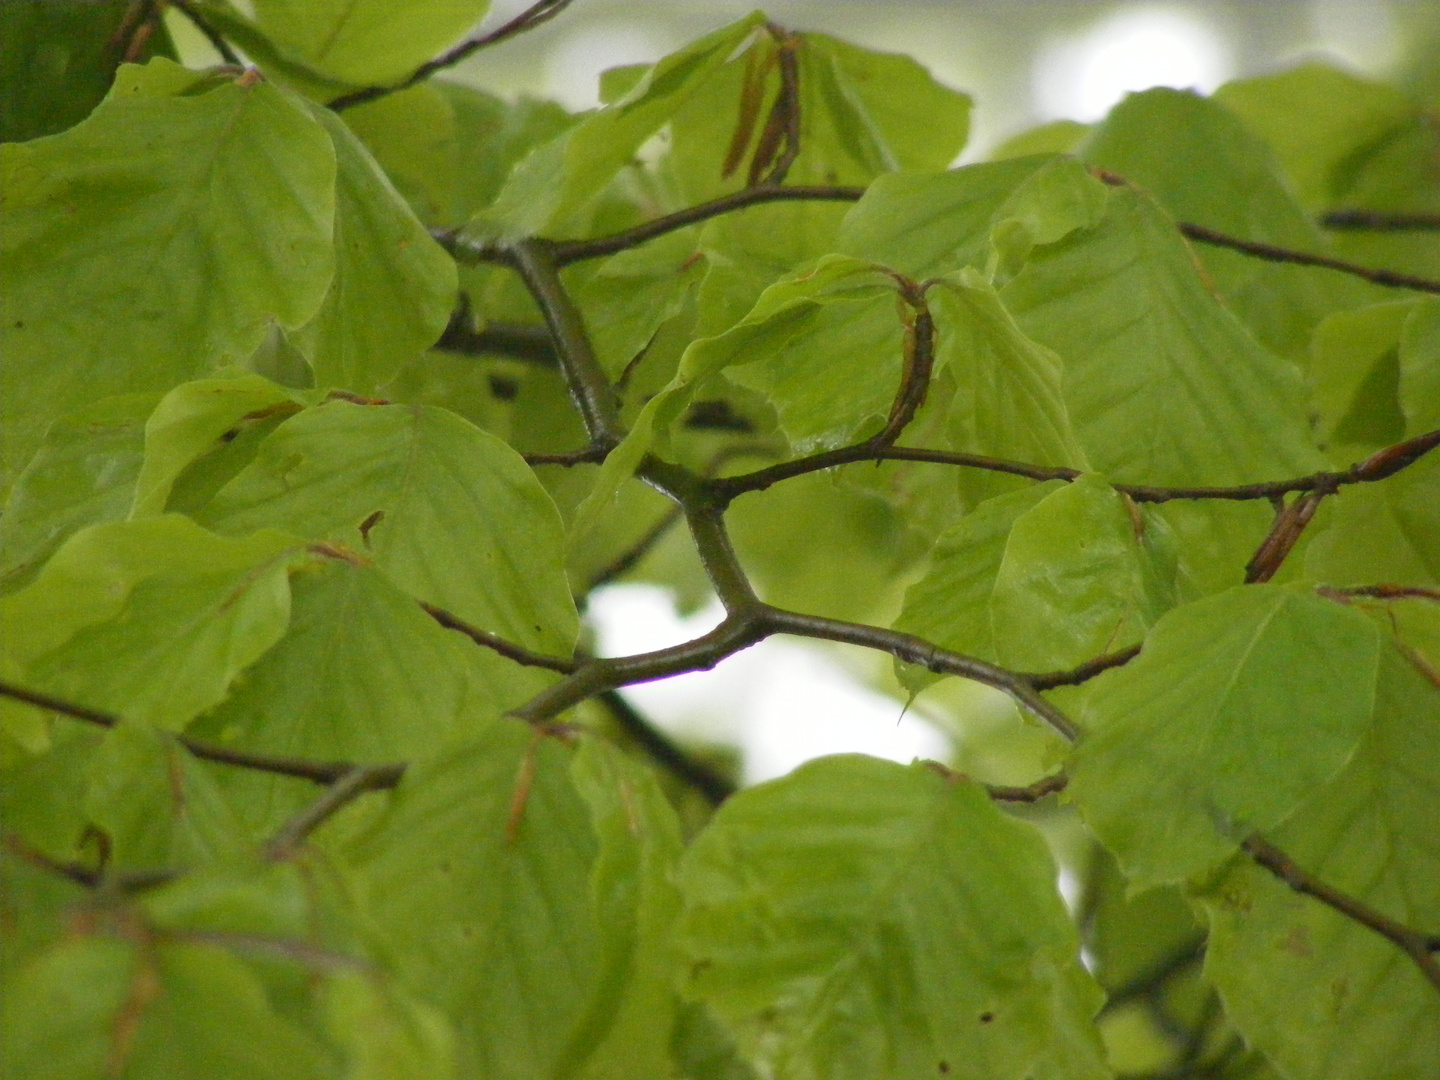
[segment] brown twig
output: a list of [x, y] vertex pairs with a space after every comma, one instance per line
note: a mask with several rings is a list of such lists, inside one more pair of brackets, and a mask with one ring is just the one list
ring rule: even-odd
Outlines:
[[435, 605], [420, 600], [420, 607], [443, 627], [459, 632], [476, 643], [524, 666], [543, 668], [564, 674], [570, 674], [577, 668], [575, 660], [535, 652], [492, 633], [475, 627], [452, 613]]
[[687, 752], [651, 723], [622, 695], [615, 691], [607, 691], [597, 695], [597, 699], [610, 713], [622, 730], [640, 746], [652, 760], [690, 787], [696, 790], [713, 806], [718, 806], [735, 792], [736, 784]]
[[1330, 257], [1253, 241], [1243, 240], [1194, 223], [1177, 222], [1177, 226], [1186, 237], [1203, 243], [1227, 248], [1270, 261], [1323, 268], [1345, 273], [1379, 285], [1440, 294], [1440, 282], [1415, 276], [1382, 269], [1375, 269]]
[[1045, 673], [1029, 674], [1024, 676], [1038, 691], [1064, 686], [1080, 685], [1107, 670], [1122, 666], [1140, 654], [1143, 645], [1137, 644], [1122, 650], [1096, 657], [1068, 670]]
[[1319, 219], [1323, 227], [1334, 230], [1381, 231], [1440, 231], [1440, 214], [1391, 212], [1356, 209], [1338, 209], [1326, 213]]
[[389, 765], [373, 766], [356, 765], [329, 785], [321, 795], [282, 826], [265, 846], [266, 857], [273, 861], [280, 861], [290, 857], [296, 848], [318, 828], [347, 805], [363, 794], [395, 787], [402, 775]]
[[[350, 762], [330, 762], [269, 755], [210, 744], [179, 734], [176, 740], [198, 759], [307, 780], [319, 784], [331, 784], [355, 768]], [[114, 714], [63, 700], [52, 695], [0, 681], [0, 695], [109, 729], [122, 722], [121, 718]], [[394, 772], [396, 783], [404, 765], [384, 766]]]
[[455, 65], [480, 49], [500, 42], [541, 25], [562, 12], [574, 0], [540, 0], [501, 26], [485, 34], [467, 39], [439, 56], [421, 65], [407, 79], [392, 85], [367, 87], [341, 96], [328, 103], [331, 109], [339, 111], [380, 98], [420, 83], [436, 72]]
[[211, 26], [193, 7], [188, 0], [167, 0], [168, 4], [180, 12], [207, 40], [226, 64], [237, 67], [241, 66], [242, 61], [223, 36]]
[[1284, 852], [1257, 834], [1251, 834], [1241, 846], [1256, 862], [1298, 893], [1309, 896], [1387, 939], [1411, 957], [1427, 980], [1440, 992], [1440, 963], [1434, 954], [1436, 937], [1419, 932], [1386, 916], [1346, 893], [1309, 874]]

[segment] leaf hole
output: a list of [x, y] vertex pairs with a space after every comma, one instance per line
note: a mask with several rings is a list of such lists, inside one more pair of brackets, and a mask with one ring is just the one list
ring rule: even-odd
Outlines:
[[979, 1019], [980, 1023], [985, 1024], [991, 1023], [995, 1018], [995, 1013], [987, 1011], [980, 1014]]

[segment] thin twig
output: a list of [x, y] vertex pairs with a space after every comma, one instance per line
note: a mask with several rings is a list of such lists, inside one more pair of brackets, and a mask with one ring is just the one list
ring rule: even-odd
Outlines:
[[549, 331], [545, 327], [520, 324], [490, 323], [479, 329], [453, 318], [432, 349], [464, 355], [498, 355], [548, 368], [557, 367], [558, 359]]
[[938, 761], [927, 759], [921, 763], [950, 781], [979, 783], [995, 801], [1021, 803], [1034, 803], [1064, 790], [1068, 784], [1068, 776], [1063, 773], [1052, 773], [1026, 786], [999, 785], [979, 782], [965, 773], [953, 769]]
[[1432, 954], [1434, 937], [1417, 931], [1386, 916], [1346, 893], [1309, 874], [1284, 852], [1257, 834], [1250, 835], [1241, 846], [1255, 861], [1298, 893], [1312, 897], [1390, 941], [1411, 957], [1427, 980], [1440, 992], [1440, 961]]
[[1344, 587], [1332, 586], [1323, 586], [1317, 589], [1320, 594], [1332, 599], [1348, 602], [1349, 597], [1363, 597], [1388, 600], [1419, 599], [1440, 603], [1440, 590], [1415, 586], [1383, 583], [1373, 585]]
[[597, 699], [611, 714], [622, 729], [659, 765], [698, 792], [713, 806], [718, 806], [736, 791], [736, 784], [687, 752], [638, 712], [629, 701], [616, 691], [607, 691], [597, 695]]
[[1377, 231], [1440, 231], [1440, 214], [1390, 212], [1355, 209], [1337, 209], [1322, 215], [1320, 222], [1326, 228], [1334, 230]]
[[1246, 565], [1244, 582], [1248, 584], [1268, 582], [1278, 570], [1313, 517], [1324, 497], [1335, 489], [1317, 489], [1296, 498], [1279, 510], [1269, 531]]
[[632, 544], [594, 574], [582, 595], [587, 596], [596, 589], [617, 580], [636, 566], [683, 516], [683, 511], [677, 503], [667, 508], [666, 512]]
[[1194, 223], [1177, 222], [1177, 226], [1186, 237], [1203, 243], [1227, 248], [1270, 261], [1324, 268], [1348, 274], [1379, 285], [1440, 294], [1440, 282], [1415, 276], [1382, 269], [1375, 269], [1330, 257], [1237, 238]]
[[362, 794], [392, 788], [398, 784], [400, 776], [391, 766], [355, 766], [332, 783], [321, 795], [282, 826], [266, 845], [266, 857], [275, 862], [288, 858], [299, 845], [321, 825]]
[[565, 674], [571, 674], [578, 666], [575, 660], [535, 652], [492, 633], [475, 627], [443, 608], [421, 601], [419, 606], [443, 627], [459, 632], [476, 643], [524, 666], [543, 668]]
[[539, 26], [562, 12], [574, 0], [540, 0], [498, 28], [488, 33], [467, 39], [439, 56], [421, 65], [406, 79], [394, 85], [368, 87], [338, 97], [328, 104], [331, 109], [339, 111], [380, 98], [415, 85], [441, 70], [453, 66], [480, 49], [497, 43]]
[[575, 451], [555, 453], [529, 453], [522, 455], [526, 463], [533, 466], [542, 465], [552, 465], [564, 467], [571, 467], [583, 464], [597, 464], [603, 462], [609, 455], [609, 447], [593, 445]]
[[[181, 734], [176, 736], [177, 741], [198, 759], [302, 779], [321, 784], [330, 784], [355, 768], [350, 762], [330, 762], [275, 756], [211, 744]], [[0, 680], [0, 695], [106, 728], [114, 727], [123, 721], [117, 715], [67, 701], [42, 692], [26, 689]], [[401, 765], [384, 766], [395, 772], [397, 781]]]
[[1064, 686], [1080, 685], [1107, 670], [1122, 666], [1140, 654], [1143, 645], [1137, 644], [1122, 650], [1096, 657], [1068, 670], [1024, 675], [1025, 679], [1039, 691]]
[[[1082, 472], [1068, 467], [1036, 465], [966, 453], [907, 447], [877, 447], [870, 440], [780, 463], [749, 473], [716, 480], [716, 496], [727, 503], [745, 492], [762, 491], [780, 481], [842, 465], [864, 461], [901, 460], [941, 464], [1000, 472], [1040, 481], [1059, 479], [1073, 482]], [[1294, 492], [1331, 491], [1341, 486], [1384, 479], [1400, 471], [1440, 445], [1440, 428], [1387, 448], [1341, 472], [1322, 472], [1295, 478], [1229, 487], [1169, 487], [1121, 483], [1112, 486], [1137, 502], [1154, 503], [1181, 500], [1208, 500], [1247, 501], [1271, 499]]]
[[222, 35], [217, 31], [195, 10], [188, 0], [168, 0], [169, 5], [179, 11], [207, 40], [227, 65], [241, 66], [242, 61]]

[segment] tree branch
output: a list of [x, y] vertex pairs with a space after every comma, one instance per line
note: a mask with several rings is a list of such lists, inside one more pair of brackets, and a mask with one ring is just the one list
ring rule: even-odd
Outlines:
[[[555, 242], [554, 257], [557, 265], [563, 267], [579, 261], [603, 257], [636, 247], [659, 236], [729, 213], [760, 204], [781, 201], [856, 201], [864, 194], [865, 188], [848, 186], [804, 185], [785, 186], [768, 184], [742, 189], [731, 194], [689, 207], [606, 237]], [[484, 246], [465, 246], [464, 241], [450, 236], [451, 251], [463, 262], [466, 253], [478, 261], [495, 261], [493, 250]]]
[[[864, 461], [903, 460], [981, 469], [1043, 481], [1057, 479], [1072, 481], [1080, 476], [1082, 471], [1066, 467], [1035, 465], [967, 453], [907, 447], [883, 447], [867, 441], [780, 463], [753, 472], [719, 479], [713, 483], [716, 497], [726, 504], [745, 492], [762, 491], [780, 481], [842, 465]], [[1178, 500], [1208, 500], [1248, 501], [1270, 499], [1294, 492], [1331, 491], [1341, 486], [1384, 479], [1394, 475], [1440, 445], [1440, 428], [1387, 448], [1343, 471], [1317, 473], [1295, 478], [1229, 487], [1170, 487], [1119, 483], [1112, 486], [1138, 503], [1159, 503]]]
[[1337, 209], [1324, 214], [1320, 220], [1323, 227], [1334, 230], [1379, 231], [1440, 231], [1440, 214], [1390, 212], [1355, 209]]
[[1094, 658], [1068, 670], [1045, 673], [1027, 674], [1023, 676], [1036, 690], [1045, 690], [1063, 686], [1080, 685], [1107, 670], [1124, 665], [1140, 654], [1143, 645], [1137, 644], [1128, 648]]
[[543, 668], [565, 674], [573, 673], [579, 665], [574, 660], [538, 653], [518, 645], [487, 631], [476, 628], [443, 608], [421, 601], [419, 606], [443, 627], [459, 632], [476, 643], [524, 666]]
[[703, 796], [713, 806], [717, 806], [735, 792], [736, 785], [702, 761], [689, 754], [643, 716], [617, 691], [607, 691], [597, 695], [597, 699], [611, 714], [618, 724], [656, 763]]
[[1177, 222], [1177, 226], [1184, 235], [1193, 240], [1238, 251], [1259, 258], [1271, 261], [1324, 268], [1348, 274], [1379, 285], [1440, 294], [1440, 282], [1415, 276], [1382, 269], [1374, 269], [1334, 258], [1237, 238], [1194, 223]]
[[1241, 846], [1258, 864], [1273, 874], [1296, 892], [1314, 898], [1387, 939], [1411, 957], [1427, 980], [1440, 992], [1440, 962], [1433, 953], [1435, 938], [1408, 927], [1371, 908], [1363, 902], [1311, 875], [1292, 860], [1288, 855], [1256, 833], [1250, 835]]
[[356, 765], [332, 782], [318, 798], [288, 821], [265, 846], [266, 857], [274, 862], [288, 858], [299, 845], [323, 823], [361, 795], [371, 792], [393, 788], [398, 784], [401, 774], [392, 766], [385, 765], [373, 766]]
[[[331, 784], [357, 767], [349, 762], [330, 762], [269, 755], [209, 744], [178, 733], [176, 740], [198, 759], [307, 780], [320, 784]], [[66, 701], [45, 693], [26, 689], [0, 680], [0, 695], [109, 729], [122, 722], [120, 716]], [[404, 767], [403, 763], [376, 767], [389, 770], [397, 784]]]
[[499, 355], [548, 368], [558, 367], [558, 357], [549, 331], [544, 327], [519, 324], [490, 323], [479, 329], [472, 328], [467, 322], [453, 318], [432, 349], [464, 355]]
[[540, 0], [503, 25], [488, 33], [467, 39], [441, 55], [423, 64], [402, 82], [387, 86], [371, 86], [338, 97], [328, 104], [331, 109], [338, 111], [380, 98], [422, 82], [438, 71], [453, 66], [480, 49], [497, 43], [539, 26], [562, 12], [574, 0]]

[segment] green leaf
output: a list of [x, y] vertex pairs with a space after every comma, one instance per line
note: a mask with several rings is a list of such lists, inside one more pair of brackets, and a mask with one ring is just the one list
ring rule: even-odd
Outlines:
[[1305, 569], [1309, 575], [1332, 584], [1343, 585], [1386, 583], [1431, 586], [1440, 585], [1440, 454], [1434, 451], [1384, 482], [1348, 486], [1333, 498], [1334, 512], [1330, 527], [1314, 539], [1305, 553]]
[[1114, 190], [1107, 219], [1096, 228], [1076, 231], [1057, 243], [1038, 249], [1000, 295], [1028, 336], [1055, 350], [1065, 363], [1065, 395], [1071, 419], [1092, 464], [1119, 482], [1231, 485], [1305, 474], [1324, 466], [1308, 435], [1299, 372], [1261, 347], [1207, 289], [1189, 249], [1171, 221], [1150, 200], [1127, 190]]
[[242, 855], [247, 838], [211, 774], [169, 734], [142, 724], [126, 722], [110, 730], [88, 762], [89, 781], [83, 802], [88, 821], [108, 838], [109, 865], [121, 869], [148, 869], [186, 870], [193, 866]]
[[239, 1075], [260, 1080], [318, 1080], [327, 1074], [319, 1047], [273, 1010], [255, 973], [227, 952], [210, 944], [168, 943], [148, 948], [120, 940], [84, 936], [63, 942], [13, 973], [6, 993], [1, 1056], [12, 1074], [32, 1080], [102, 1080], [122, 1074], [128, 1080], [232, 1080]]
[[345, 1063], [345, 1080], [451, 1080], [454, 1076], [454, 1037], [450, 1022], [439, 1012], [395, 987], [358, 972], [340, 971], [328, 978], [323, 985], [323, 1011], [331, 1040], [341, 1048]]
[[[1058, 480], [1026, 487], [986, 500], [937, 538], [927, 573], [907, 590], [903, 608], [893, 628], [919, 636], [950, 650], [994, 661], [997, 651], [989, 604], [1012, 528], [1020, 517], [1066, 485]], [[908, 689], [916, 693], [940, 677], [918, 666], [896, 663], [897, 676]]]
[[[1080, 149], [1085, 161], [1120, 175], [1147, 191], [1177, 220], [1194, 223], [1245, 240], [1296, 250], [1328, 253], [1328, 243], [1284, 183], [1264, 144], [1221, 104], [1191, 92], [1159, 87], [1126, 97], [1092, 133]], [[1327, 312], [1363, 301], [1374, 289], [1328, 271], [1263, 261], [1246, 254], [1206, 244], [1195, 249], [1219, 292], [1264, 346], [1293, 359], [1302, 360], [1313, 328]]]
[[1090, 731], [1077, 748], [1070, 789], [1091, 828], [1117, 857], [1134, 887], [1168, 883], [1205, 870], [1227, 858], [1250, 831], [1269, 829], [1286, 819], [1315, 786], [1333, 777], [1348, 761], [1373, 714], [1378, 642], [1373, 626], [1357, 612], [1318, 597], [1307, 587], [1250, 584], [1175, 609], [1156, 623], [1138, 659], [1093, 681], [1080, 721]]
[[264, 378], [247, 372], [185, 382], [168, 393], [156, 406], [145, 425], [144, 461], [135, 485], [131, 516], [138, 518], [163, 513], [167, 508], [174, 485], [184, 472], [207, 453], [222, 449], [258, 422], [298, 411], [301, 407], [294, 394]]
[[1173, 544], [1161, 518], [1146, 515], [1093, 473], [1058, 489], [1017, 518], [1006, 541], [989, 604], [997, 654], [1007, 666], [1040, 671], [1070, 668], [1090, 658], [1134, 644], [1175, 602]]
[[1399, 344], [1399, 392], [1401, 408], [1405, 416], [1405, 437], [1412, 438], [1440, 427], [1440, 299], [1426, 298], [1416, 303], [1404, 325]]
[[[128, 0], [16, 0], [0, 5], [0, 142], [17, 142], [57, 133], [83, 120], [108, 92], [126, 43], [114, 39], [134, 10]], [[158, 54], [174, 57], [164, 23], [156, 21], [153, 33], [141, 44], [139, 58], [147, 59]]]
[[396, 406], [361, 406], [338, 400], [287, 419], [261, 446], [257, 458], [216, 495], [200, 516], [223, 533], [241, 534], [270, 525], [313, 539], [334, 541], [374, 559], [396, 584], [418, 598], [444, 607], [468, 622], [520, 644], [554, 654], [569, 655], [577, 635], [577, 618], [564, 573], [563, 533], [559, 515], [531, 471], [511, 448], [443, 409]]
[[224, 698], [233, 679], [283, 634], [289, 617], [288, 567], [295, 559], [295, 540], [270, 530], [238, 541], [216, 536], [182, 518], [168, 517], [87, 527], [65, 542], [29, 587], [0, 600], [0, 610], [10, 631], [6, 649], [23, 668], [25, 684], [71, 701], [175, 729]]
[[472, 226], [479, 234], [528, 235], [564, 235], [564, 223], [590, 203], [621, 169], [631, 162], [640, 146], [666, 122], [744, 42], [764, 20], [758, 12], [710, 34], [658, 62], [636, 86], [621, 99], [596, 112], [554, 140], [536, 149], [515, 168], [493, 204]]
[[382, 0], [257, 0], [254, 7], [258, 25], [279, 47], [315, 69], [342, 81], [358, 85], [395, 82], [454, 42], [484, 17], [490, 6], [489, 0], [414, 0], [401, 6]]
[[1394, 301], [1332, 314], [1317, 326], [1311, 343], [1309, 371], [1313, 403], [1317, 416], [1316, 439], [1342, 466], [1374, 450], [1403, 440], [1406, 425], [1399, 398], [1399, 342], [1402, 330], [1415, 305], [1414, 301]]
[[157, 402], [154, 394], [136, 394], [104, 399], [57, 420], [47, 432], [38, 451], [18, 477], [0, 517], [0, 591], [10, 591], [28, 581], [65, 538], [82, 526], [124, 518], [142, 465], [145, 420]]
[[[1062, 368], [1059, 356], [1025, 336], [991, 285], [971, 268], [942, 279], [940, 286], [929, 291], [937, 336], [935, 364], [951, 366], [958, 389], [947, 413], [951, 449], [995, 457], [1049, 465], [1086, 468], [1086, 459], [1073, 432], [1061, 390]], [[997, 475], [979, 472], [962, 474], [962, 486], [968, 492], [988, 493], [996, 488]]]
[[534, 147], [562, 133], [576, 119], [555, 103], [522, 97], [512, 102], [459, 83], [433, 80], [345, 111], [343, 117], [421, 219], [431, 225], [456, 227], [494, 200], [512, 167]]
[[368, 393], [394, 376], [404, 362], [432, 345], [444, 330], [456, 301], [457, 281], [454, 261], [431, 237], [353, 133], [331, 111], [312, 106], [312, 114], [325, 126], [334, 144], [338, 164], [334, 232], [336, 251], [334, 274], [325, 300], [313, 319], [294, 333], [292, 340], [312, 362], [317, 383]]
[[[229, 698], [191, 725], [190, 734], [220, 745], [287, 757], [379, 763], [403, 761], [434, 752], [471, 729], [479, 717], [495, 715], [528, 699], [554, 677], [517, 666], [441, 627], [375, 569], [327, 559], [296, 574], [293, 582], [289, 631], [247, 670]], [[255, 829], [275, 828], [314, 796], [311, 784], [233, 769], [220, 777], [227, 791]]]
[[665, 866], [677, 842], [673, 816], [654, 817], [664, 804], [651, 785], [641, 789], [620, 770], [577, 761], [572, 779], [572, 754], [558, 743], [512, 721], [491, 721], [460, 746], [411, 767], [381, 821], [352, 847], [365, 905], [387, 962], [410, 989], [457, 1020], [459, 1074], [509, 1078], [572, 1074], [589, 1060], [588, 1076], [668, 1076], [666, 1072], [623, 1072], [623, 1040], [595, 1054], [613, 1023], [617, 1039], [637, 1030], [644, 1040], [632, 1049], [636, 1062], [650, 1062], [669, 1039], [664, 1005], [653, 1001], [665, 934]]
[[333, 265], [334, 151], [323, 128], [296, 102], [270, 84], [205, 79], [158, 58], [143, 68], [123, 67], [114, 91], [87, 120], [59, 136], [0, 147], [0, 186], [5, 192], [5, 225], [0, 237], [0, 353], [6, 357], [8, 392], [0, 417], [8, 432], [0, 472], [9, 474], [30, 455], [51, 418], [107, 394], [167, 388], [228, 361], [242, 360], [261, 342], [271, 319], [291, 329], [313, 317], [329, 285]]
[[[1333, 1077], [1433, 1078], [1440, 1075], [1440, 999], [1413, 961], [1378, 933], [1301, 894], [1247, 859], [1236, 859], [1202, 893], [1211, 928], [1205, 971], [1224, 996], [1228, 1015], [1250, 1043], [1264, 1052], [1287, 1078], [1310, 1080]], [[1434, 841], [1434, 808], [1440, 800], [1440, 691], [1396, 650], [1387, 646], [1381, 659], [1374, 723], [1345, 771], [1319, 787], [1268, 838], [1306, 872], [1398, 922], [1432, 933], [1440, 900], [1440, 856]]]
[[[1131, 508], [1101, 477], [1090, 475], [1070, 484], [1054, 481], [988, 500], [938, 540], [927, 575], [910, 588], [896, 627], [952, 649], [1021, 670], [1044, 671], [1070, 668], [1101, 654], [1133, 645], [1174, 601], [1174, 545], [1162, 519]], [[935, 680], [931, 673], [901, 667], [902, 679], [915, 690]]]
[[1361, 148], [1375, 144], [1407, 119], [1414, 107], [1396, 89], [1323, 63], [1309, 62], [1286, 71], [1230, 82], [1216, 92], [1215, 98], [1269, 144], [1302, 200], [1312, 211], [1332, 208], [1339, 193], [1340, 177], [1350, 160]]
[[857, 755], [826, 758], [728, 800], [686, 856], [681, 883], [686, 905], [679, 940], [690, 964], [684, 992], [708, 1003], [774, 1077], [901, 1077], [943, 1075], [968, 1078], [1106, 1077], [1091, 1022], [1100, 994], [1078, 963], [1078, 941], [1054, 886], [1055, 868], [1037, 832], [997, 811], [978, 785], [947, 781], [923, 766], [905, 767]]
[[886, 265], [916, 278], [934, 277], [968, 266], [988, 270], [994, 256], [991, 242], [999, 242], [1010, 256], [1008, 272], [1013, 274], [1034, 245], [1054, 243], [1073, 230], [1096, 225], [1105, 212], [1105, 188], [1072, 159], [1031, 156], [1010, 161], [972, 165], [943, 173], [882, 175], [846, 215], [836, 249], [856, 257]]

